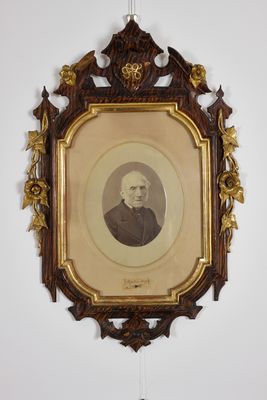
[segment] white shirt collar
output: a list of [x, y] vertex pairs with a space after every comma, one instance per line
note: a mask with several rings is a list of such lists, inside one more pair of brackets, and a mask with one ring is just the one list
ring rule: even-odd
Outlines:
[[124, 200], [124, 204], [131, 209], [132, 209], [134, 208], [130, 205]]

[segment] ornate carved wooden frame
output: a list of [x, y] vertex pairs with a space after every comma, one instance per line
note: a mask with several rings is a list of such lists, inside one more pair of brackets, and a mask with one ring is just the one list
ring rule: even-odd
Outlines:
[[[42, 93], [43, 100], [33, 113], [42, 125], [40, 131], [30, 131], [27, 149], [32, 150], [32, 158], [25, 187], [23, 207], [32, 206], [33, 215], [29, 230], [33, 229], [37, 233], [42, 259], [42, 279], [55, 302], [57, 287], [74, 303], [69, 309], [77, 321], [87, 316], [93, 318], [100, 324], [102, 338], [109, 336], [120, 341], [125, 346], [131, 346], [136, 352], [142, 346], [147, 346], [154, 339], [162, 335], [169, 336], [172, 321], [179, 316], [195, 318], [202, 307], [195, 303], [213, 284], [214, 290], [214, 299], [218, 300], [220, 291], [227, 279], [227, 253], [230, 249], [233, 228], [237, 228], [236, 218], [232, 212], [235, 199], [243, 203], [243, 190], [240, 184], [237, 163], [232, 153], [238, 145], [234, 127], [226, 128], [225, 121], [233, 111], [225, 104], [221, 87], [216, 93], [217, 99], [207, 110], [202, 109], [198, 102], [198, 96], [210, 92], [206, 82], [206, 73], [203, 66], [190, 64], [174, 48], [168, 47], [169, 57], [167, 65], [161, 68], [155, 64], [155, 57], [163, 51], [158, 47], [149, 34], [141, 30], [135, 20], [130, 20], [124, 30], [114, 35], [108, 46], [102, 51], [110, 60], [109, 65], [103, 68], [98, 67], [93, 51], [89, 52], [78, 62], [70, 66], [64, 65], [60, 73], [61, 81], [56, 94], [68, 97], [70, 103], [62, 113], [49, 102], [49, 95], [45, 88]], [[64, 269], [60, 268], [58, 249], [58, 229], [57, 208], [58, 194], [56, 165], [58, 157], [57, 150], [57, 142], [64, 137], [70, 125], [88, 110], [89, 105], [110, 104], [108, 103], [125, 104], [174, 104], [180, 112], [189, 117], [199, 129], [203, 138], [209, 140], [211, 163], [211, 236], [212, 262], [205, 269], [200, 279], [173, 304], [140, 304], [125, 300], [116, 304], [95, 305], [90, 297], [73, 285]], [[154, 86], [159, 78], [171, 74], [171, 83], [166, 87]], [[105, 77], [110, 86], [104, 87], [96, 87], [92, 76]], [[126, 318], [120, 328], [115, 327], [111, 319]], [[156, 327], [150, 328], [148, 319], [157, 319]]]

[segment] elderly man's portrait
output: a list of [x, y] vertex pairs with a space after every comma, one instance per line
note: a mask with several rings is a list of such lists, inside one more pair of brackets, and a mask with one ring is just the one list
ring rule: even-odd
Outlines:
[[110, 232], [116, 240], [125, 245], [130, 246], [143, 246], [154, 240], [160, 232], [163, 224], [166, 207], [166, 202], [164, 189], [156, 173], [149, 167], [141, 163], [136, 163], [132, 162], [123, 165], [113, 172], [109, 178], [104, 191], [103, 200], [103, 210], [105, 222]]

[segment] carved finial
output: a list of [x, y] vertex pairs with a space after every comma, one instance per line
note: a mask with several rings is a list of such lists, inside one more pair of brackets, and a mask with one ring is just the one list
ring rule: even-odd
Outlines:
[[33, 111], [33, 115], [38, 119], [41, 121], [45, 112], [46, 112], [47, 118], [50, 119], [50, 117], [53, 121], [57, 115], [58, 115], [59, 111], [49, 100], [49, 94], [45, 86], [44, 86], [41, 94], [43, 99], [40, 105]]
[[216, 96], [220, 99], [222, 99], [224, 95], [224, 93], [222, 89], [221, 84], [220, 86], [217, 92], [216, 91]]
[[216, 91], [216, 96], [217, 98], [213, 104], [207, 108], [207, 110], [213, 119], [214, 121], [218, 120], [218, 116], [219, 110], [221, 110], [223, 118], [223, 120], [226, 120], [230, 116], [232, 112], [232, 108], [227, 105], [224, 101], [223, 99], [224, 93], [222, 89], [221, 84], [220, 86], [217, 92]]
[[45, 86], [43, 87], [42, 96], [44, 98], [48, 98], [49, 97], [49, 93], [47, 91]]

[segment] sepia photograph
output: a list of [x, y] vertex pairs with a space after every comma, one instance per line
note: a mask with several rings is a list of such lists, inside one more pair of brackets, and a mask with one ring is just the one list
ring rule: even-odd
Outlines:
[[162, 257], [168, 250], [176, 238], [182, 223], [184, 204], [182, 186], [177, 173], [168, 159], [157, 149], [153, 146], [138, 142], [129, 142], [112, 147], [97, 160], [88, 177], [83, 197], [84, 205], [84, 211], [88, 227], [87, 240], [92, 240], [101, 253], [121, 266], [129, 266], [144, 267]]
[[164, 189], [157, 174], [148, 166], [142, 163], [136, 162], [130, 162], [118, 167], [110, 176], [106, 184], [103, 195], [103, 211], [106, 224], [113, 237], [123, 244], [129, 246], [144, 246], [154, 240], [161, 231], [165, 216], [166, 204]]

